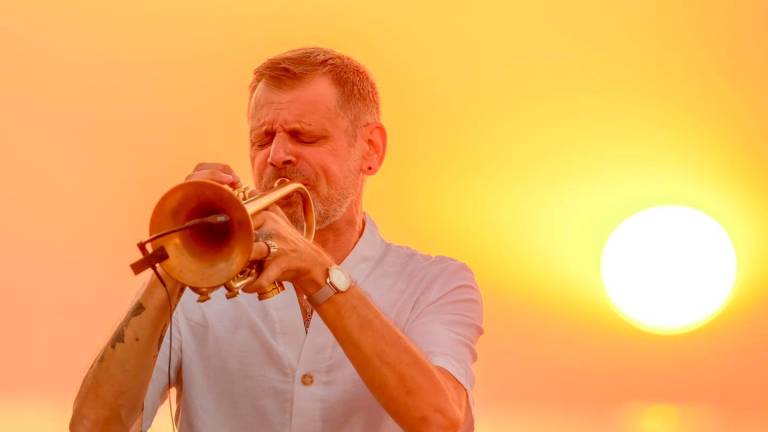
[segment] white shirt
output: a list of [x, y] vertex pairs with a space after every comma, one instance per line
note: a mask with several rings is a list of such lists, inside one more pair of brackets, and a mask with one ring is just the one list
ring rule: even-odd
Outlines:
[[[217, 431], [397, 431], [401, 429], [373, 397], [320, 317], [314, 315], [306, 334], [293, 285], [285, 283], [286, 291], [266, 301], [259, 301], [256, 295], [243, 294], [231, 300], [224, 298], [224, 289], [216, 290], [208, 302], [200, 304], [194, 291], [186, 290], [173, 315], [173, 347], [171, 379], [179, 394], [179, 430], [185, 432]], [[481, 297], [471, 270], [458, 261], [442, 256], [432, 257], [382, 239], [374, 222], [367, 215], [362, 236], [341, 265], [382, 312], [414, 342], [431, 362], [448, 370], [466, 389], [470, 397], [474, 382], [471, 366], [476, 359], [475, 345], [483, 330]], [[144, 403], [142, 430], [148, 429], [168, 389], [169, 336], [166, 332]], [[474, 429], [470, 406], [463, 430]]]

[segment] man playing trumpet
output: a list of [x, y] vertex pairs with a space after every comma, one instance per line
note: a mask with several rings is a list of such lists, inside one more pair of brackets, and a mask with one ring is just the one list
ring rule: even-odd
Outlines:
[[[286, 292], [262, 302], [253, 295], [241, 295], [227, 301], [220, 289], [204, 304], [196, 303], [196, 296], [161, 270], [171, 297], [173, 332], [166, 332], [169, 322], [169, 298], [154, 274], [86, 375], [76, 400], [70, 426], [71, 430], [146, 430], [168, 392], [168, 365], [170, 360], [170, 382], [177, 390], [181, 431], [316, 431], [471, 430], [473, 426], [469, 395], [475, 381], [471, 366], [476, 359], [475, 345], [482, 332], [482, 301], [472, 273], [464, 264], [446, 257], [432, 257], [383, 240], [373, 220], [362, 210], [362, 195], [366, 177], [376, 174], [384, 160], [387, 133], [379, 118], [379, 96], [368, 72], [352, 58], [323, 48], [304, 48], [273, 56], [255, 70], [249, 99], [250, 155], [254, 185], [267, 190], [281, 177], [301, 183], [309, 190], [317, 214], [314, 243], [300, 233], [304, 221], [300, 201], [286, 198], [253, 216], [256, 240], [251, 259], [264, 261], [263, 272], [243, 292], [265, 291], [276, 281], [284, 281]], [[239, 176], [225, 163], [200, 163], [186, 180], [209, 180], [236, 189], [241, 183]]]

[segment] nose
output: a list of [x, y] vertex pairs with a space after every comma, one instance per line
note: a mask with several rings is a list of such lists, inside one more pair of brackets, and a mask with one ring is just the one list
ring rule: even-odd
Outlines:
[[296, 160], [292, 153], [290, 140], [281, 133], [279, 133], [274, 138], [271, 144], [268, 162], [274, 167], [277, 168], [285, 167], [291, 165], [295, 165]]

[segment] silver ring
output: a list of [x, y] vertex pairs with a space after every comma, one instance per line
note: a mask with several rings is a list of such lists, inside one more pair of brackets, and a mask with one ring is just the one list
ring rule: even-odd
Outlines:
[[264, 240], [262, 241], [268, 248], [268, 253], [264, 260], [266, 260], [273, 256], [275, 254], [276, 254], [279, 249], [277, 243], [272, 240]]

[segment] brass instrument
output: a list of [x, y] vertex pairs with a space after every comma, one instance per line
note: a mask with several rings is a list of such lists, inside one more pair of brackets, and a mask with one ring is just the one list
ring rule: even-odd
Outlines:
[[[170, 276], [187, 286], [199, 295], [198, 302], [208, 301], [212, 292], [222, 286], [227, 290], [226, 297], [230, 299], [238, 295], [240, 290], [255, 280], [263, 269], [263, 261], [249, 262], [254, 243], [253, 216], [283, 198], [293, 193], [298, 193], [302, 196], [304, 219], [304, 236], [311, 241], [315, 231], [315, 217], [313, 204], [305, 185], [282, 178], [277, 181], [272, 189], [253, 196], [248, 188], [231, 189], [208, 180], [197, 180], [187, 181], [172, 188], [163, 195], [154, 208], [150, 223], [150, 238], [138, 245], [145, 257], [131, 265], [135, 274], [158, 263]], [[280, 282], [276, 282], [264, 292], [258, 292], [258, 299], [263, 300], [273, 297], [285, 289]], [[152, 244], [152, 253], [146, 252], [145, 243]]]

